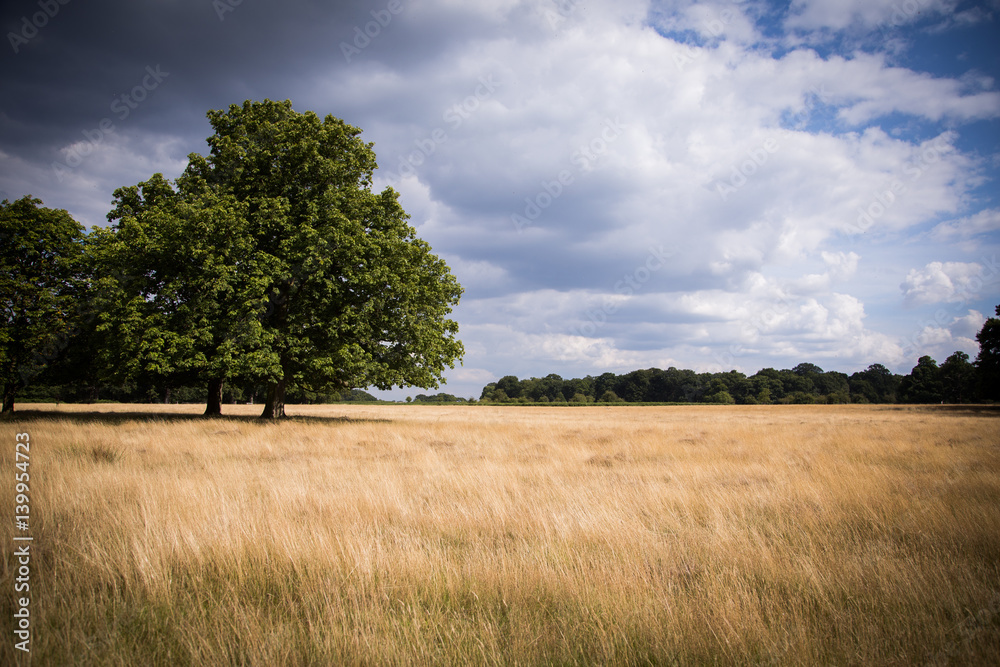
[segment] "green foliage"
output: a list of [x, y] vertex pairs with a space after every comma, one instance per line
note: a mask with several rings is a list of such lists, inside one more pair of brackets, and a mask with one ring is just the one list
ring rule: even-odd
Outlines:
[[725, 390], [722, 390], [705, 397], [705, 402], [720, 404], [736, 404], [735, 400], [729, 392]]
[[365, 391], [358, 389], [354, 389], [343, 393], [337, 398], [341, 402], [378, 402], [379, 399]]
[[605, 403], [614, 403], [625, 402], [616, 393], [610, 390], [606, 390], [602, 395], [599, 400]]
[[225, 380], [254, 372], [274, 361], [262, 350], [266, 341], [259, 321], [273, 265], [255, 247], [250, 233], [246, 206], [227, 195], [219, 195], [196, 179], [180, 179], [176, 187], [157, 173], [150, 180], [115, 191], [115, 207], [108, 217], [112, 227], [95, 230], [88, 242], [88, 253], [95, 268], [98, 317], [99, 361], [107, 382], [146, 380], [171, 384]]
[[208, 113], [215, 134], [208, 139], [210, 154], [206, 157], [192, 155], [185, 177], [199, 181], [245, 206], [251, 240], [268, 262], [267, 306], [261, 317], [263, 352], [253, 372], [272, 386], [265, 416], [280, 416], [285, 386], [296, 384], [313, 389], [373, 386], [383, 389], [398, 386], [437, 387], [445, 367], [452, 367], [463, 354], [457, 323], [447, 318], [463, 291], [448, 268], [416, 234], [391, 187], [376, 195], [370, 190], [376, 162], [371, 146], [360, 140], [361, 131], [330, 115], [321, 120], [314, 112], [296, 113], [290, 103], [265, 100]]
[[849, 392], [852, 396], [854, 402], [860, 402], [859, 398], [863, 397], [867, 403], [896, 403], [899, 385], [901, 378], [891, 373], [885, 366], [876, 363], [869, 366], [866, 370], [853, 374], [849, 379]]
[[1000, 400], [1000, 304], [995, 309], [996, 317], [988, 318], [976, 338], [980, 346], [980, 350], [975, 363], [979, 390], [982, 396], [991, 400]]
[[956, 351], [940, 366], [939, 377], [942, 388], [942, 400], [949, 403], [964, 403], [973, 400], [976, 387], [976, 369], [969, 361], [969, 355], [964, 352]]
[[64, 210], [44, 208], [41, 200], [26, 196], [13, 202], [6, 200], [0, 201], [0, 300], [3, 310], [3, 325], [0, 329], [0, 381], [3, 393], [3, 412], [13, 412], [15, 396], [62, 354], [85, 314], [80, 308], [82, 301], [82, 242], [85, 229]]
[[918, 402], [962, 402], [975, 400], [975, 370], [964, 353], [957, 352], [939, 369], [931, 357], [924, 357], [910, 376], [893, 375], [885, 366], [876, 363], [850, 376], [836, 371], [825, 371], [813, 364], [803, 363], [790, 370], [762, 369], [750, 378], [737, 371], [701, 374], [688, 370], [650, 368], [618, 375], [607, 373], [594, 377], [564, 379], [554, 374], [539, 378], [522, 379], [509, 375], [484, 387], [480, 400], [498, 403], [537, 402], [560, 402], [555, 396], [571, 403], [615, 402], [678, 403], [698, 402], [728, 404], [821, 404]]
[[426, 404], [443, 404], [466, 403], [467, 401], [463, 398], [445, 393], [437, 393], [439, 394], [431, 395], [417, 394], [413, 399], [413, 403]]
[[511, 399], [516, 399], [522, 397], [522, 384], [516, 376], [509, 375], [501, 378], [496, 384], [496, 392], [502, 392], [507, 397]]
[[902, 380], [900, 387], [900, 392], [903, 402], [912, 403], [940, 403], [943, 399], [943, 386], [941, 380], [940, 370], [935, 360], [928, 356], [923, 356], [918, 360], [918, 364], [912, 369], [911, 373]]
[[815, 394], [804, 391], [793, 391], [782, 398], [779, 402], [785, 404], [808, 404], [825, 403], [826, 401], [821, 397]]
[[494, 400], [496, 389], [496, 383], [488, 383], [483, 389], [480, 396], [480, 401], [490, 401]]

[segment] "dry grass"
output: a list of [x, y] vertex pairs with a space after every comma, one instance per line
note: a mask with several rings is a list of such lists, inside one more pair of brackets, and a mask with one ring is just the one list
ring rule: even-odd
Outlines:
[[[291, 407], [304, 417], [275, 425], [249, 419], [260, 408], [226, 407], [248, 418], [202, 419], [123, 406], [101, 407], [120, 414], [96, 417], [62, 406], [0, 423], [2, 475], [13, 479], [13, 432], [30, 431], [34, 553], [32, 579], [35, 664], [273, 665], [514, 664], [990, 664], [1000, 660], [1000, 425], [997, 413], [845, 406], [537, 408], [495, 407]], [[3, 623], [12, 623], [13, 529], [6, 527], [3, 550]], [[0, 663], [14, 663], [11, 632], [4, 633]], [[4, 483], [1, 503], [13, 512], [13, 484]]]

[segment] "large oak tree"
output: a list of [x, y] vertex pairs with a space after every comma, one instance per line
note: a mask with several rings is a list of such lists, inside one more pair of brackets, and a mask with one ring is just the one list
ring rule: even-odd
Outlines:
[[[165, 249], [142, 255], [133, 276], [140, 282], [150, 279], [150, 262], [159, 262], [166, 276], [188, 251], [204, 252], [220, 269], [209, 282], [210, 295], [200, 300], [198, 289], [154, 287], [170, 297], [161, 299], [146, 347], [138, 358], [167, 373], [182, 369], [181, 358], [192, 358], [214, 378], [227, 377], [226, 366], [240, 360], [239, 373], [267, 382], [268, 394], [263, 417], [283, 417], [285, 390], [293, 384], [311, 390], [402, 386], [437, 387], [445, 367], [453, 367], [463, 352], [456, 323], [447, 317], [463, 291], [445, 263], [415, 233], [392, 188], [376, 194], [371, 189], [376, 161], [372, 146], [359, 139], [361, 131], [339, 119], [294, 111], [290, 102], [264, 101], [241, 104], [207, 114], [214, 131], [208, 156], [192, 154], [176, 193], [160, 182], [118, 192], [115, 213], [119, 235], [144, 216], [148, 223], [133, 231], [141, 248], [146, 230], [157, 228], [156, 239]], [[226, 221], [227, 242], [240, 248], [233, 255], [213, 253], [210, 242], [194, 239], [189, 250], [179, 241], [204, 219]], [[199, 357], [217, 341], [212, 322], [234, 320], [230, 310], [233, 301], [248, 305], [235, 319], [245, 324], [237, 336], [225, 329], [221, 339], [234, 343], [212, 360]], [[152, 299], [147, 292], [110, 320], [136, 321]], [[192, 331], [203, 332], [200, 347], [191, 341]], [[179, 315], [179, 306], [193, 301], [197, 305]]]

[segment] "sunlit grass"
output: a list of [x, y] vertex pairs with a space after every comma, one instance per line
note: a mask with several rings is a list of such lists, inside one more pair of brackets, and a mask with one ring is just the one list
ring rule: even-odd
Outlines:
[[[3, 423], [2, 473], [13, 479], [13, 432], [27, 430], [32, 442], [34, 664], [746, 664], [990, 664], [1000, 657], [1000, 423], [994, 413], [842, 406], [567, 408], [376, 406], [289, 407], [289, 413], [312, 416], [272, 425], [252, 419], [259, 407], [225, 406], [245, 418], [177, 418], [178, 406], [152, 406], [145, 417], [133, 406], [99, 406], [120, 415], [92, 418], [79, 412], [96, 408], [63, 404]], [[13, 590], [12, 528], [4, 530], [4, 590]], [[9, 624], [14, 609], [8, 593], [0, 609]], [[4, 641], [0, 661], [9, 665], [13, 641]], [[13, 509], [13, 489], [7, 484], [1, 502]]]

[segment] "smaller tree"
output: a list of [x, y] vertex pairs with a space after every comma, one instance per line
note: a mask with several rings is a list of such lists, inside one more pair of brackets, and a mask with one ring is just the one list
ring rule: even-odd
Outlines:
[[1000, 399], [1000, 304], [995, 309], [996, 316], [987, 319], [976, 338], [980, 348], [975, 364], [980, 394], [984, 399], [995, 400]]
[[792, 372], [798, 375], [805, 376], [818, 375], [824, 373], [823, 369], [816, 365], [808, 362], [804, 362], [795, 366], [792, 370]]
[[881, 364], [873, 364], [863, 371], [859, 371], [850, 377], [849, 383], [852, 400], [856, 403], [895, 403], [899, 385], [900, 377]]
[[912, 369], [910, 374], [904, 377], [900, 385], [900, 393], [904, 402], [913, 403], [937, 403], [941, 401], [943, 394], [939, 368], [935, 360], [929, 356], [923, 356], [918, 360], [918, 364]]
[[966, 352], [956, 351], [940, 367], [939, 372], [942, 388], [943, 400], [950, 403], [964, 403], [973, 399], [976, 387], [976, 369], [969, 361], [969, 356]]
[[614, 391], [610, 390], [606, 390], [602, 395], [599, 400], [600, 402], [609, 403], [614, 403], [625, 402]]
[[522, 385], [516, 376], [509, 375], [501, 378], [496, 384], [496, 388], [495, 395], [502, 392], [504, 399], [509, 398], [519, 398], [522, 394]]
[[735, 400], [729, 392], [725, 390], [722, 390], [705, 396], [704, 401], [708, 403], [723, 404], [735, 404]]
[[82, 313], [79, 307], [83, 284], [81, 279], [83, 227], [64, 210], [44, 208], [42, 201], [28, 195], [12, 203], [5, 199], [0, 204], [0, 301], [3, 311], [3, 325], [0, 329], [0, 381], [3, 393], [2, 412], [13, 412], [16, 394], [66, 348]]
[[480, 396], [480, 400], [492, 400], [494, 397], [494, 393], [496, 390], [496, 383], [492, 382], [487, 384], [483, 389]]
[[876, 393], [870, 382], [863, 377], [860, 373], [855, 373], [850, 380], [850, 393], [852, 402], [857, 403], [879, 403], [878, 398]]
[[100, 355], [106, 378], [117, 381], [146, 377], [170, 384], [198, 383], [208, 385], [206, 415], [220, 415], [224, 381], [238, 375], [248, 375], [267, 365], [260, 352], [262, 333], [258, 315], [263, 310], [267, 285], [267, 260], [254, 249], [246, 232], [246, 208], [229, 197], [218, 195], [196, 178], [181, 178], [176, 188], [160, 174], [154, 174], [150, 180], [115, 191], [115, 207], [108, 216], [112, 227], [95, 231], [87, 249], [95, 268], [101, 322], [97, 330], [106, 340]]
[[877, 363], [871, 365], [864, 371], [851, 377], [858, 376], [869, 384], [875, 396], [869, 399], [873, 402], [886, 403], [896, 403], [901, 377], [894, 374], [881, 364]]

